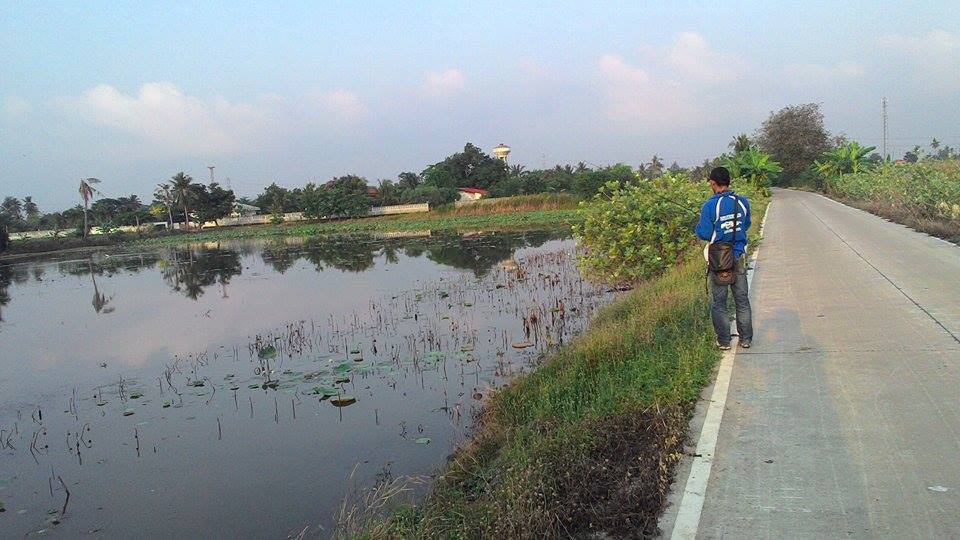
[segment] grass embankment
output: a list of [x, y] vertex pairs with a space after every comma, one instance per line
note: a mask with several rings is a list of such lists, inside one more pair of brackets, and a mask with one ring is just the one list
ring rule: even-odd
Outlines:
[[[580, 537], [594, 534], [633, 537], [654, 535], [671, 485], [674, 467], [683, 456], [683, 443], [692, 409], [718, 358], [704, 290], [703, 261], [694, 249], [685, 260], [601, 310], [589, 329], [575, 341], [553, 354], [542, 366], [492, 396], [469, 445], [458, 450], [445, 473], [439, 477], [430, 496], [417, 507], [401, 507], [386, 521], [348, 525], [345, 536], [367, 537], [506, 538]], [[764, 201], [753, 201], [757, 217], [765, 211]]]
[[825, 186], [825, 193], [836, 200], [932, 235], [960, 244], [960, 160], [936, 161], [926, 160], [915, 164], [885, 165], [872, 170], [855, 174], [848, 174], [828, 179]]
[[568, 194], [542, 194], [488, 200], [457, 208], [453, 204], [425, 213], [319, 222], [301, 222], [284, 224], [216, 228], [193, 232], [152, 232], [139, 236], [135, 234], [97, 235], [86, 238], [35, 239], [14, 241], [4, 255], [19, 255], [81, 248], [132, 245], [176, 245], [188, 243], [262, 237], [383, 232], [401, 232], [427, 230], [457, 230], [490, 229], [504, 230], [569, 225], [575, 221], [577, 200]]

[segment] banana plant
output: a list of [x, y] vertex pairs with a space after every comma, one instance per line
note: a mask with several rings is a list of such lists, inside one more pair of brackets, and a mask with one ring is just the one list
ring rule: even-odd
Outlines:
[[721, 162], [729, 171], [732, 177], [745, 179], [762, 192], [767, 194], [772, 178], [783, 171], [778, 161], [773, 160], [771, 156], [755, 148], [748, 148], [732, 156], [722, 155]]
[[815, 160], [814, 165], [815, 169], [826, 177], [834, 177], [841, 174], [862, 172], [868, 168], [869, 163], [867, 158], [869, 154], [875, 150], [876, 146], [865, 147], [854, 141], [845, 144], [833, 150], [823, 153], [823, 160]]

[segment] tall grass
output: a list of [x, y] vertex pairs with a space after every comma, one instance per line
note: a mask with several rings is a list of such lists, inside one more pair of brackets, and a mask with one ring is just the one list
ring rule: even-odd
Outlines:
[[682, 457], [683, 434], [691, 407], [719, 355], [715, 348], [702, 283], [702, 263], [692, 258], [653, 281], [648, 282], [601, 311], [589, 330], [535, 371], [493, 396], [473, 443], [459, 451], [425, 503], [419, 508], [404, 508], [392, 517], [389, 528], [370, 535], [447, 538], [583, 536], [592, 533], [652, 535], [668, 491], [674, 464]]
[[827, 194], [876, 214], [926, 232], [960, 242], [960, 160], [937, 161], [925, 160], [915, 164], [888, 164], [869, 171], [853, 174], [845, 174], [827, 179], [825, 187]]
[[577, 208], [578, 199], [569, 193], [543, 193], [539, 194], [487, 199], [482, 199], [466, 205], [458, 206], [452, 204], [440, 206], [430, 213], [440, 216], [469, 216], [552, 210], [568, 210]]
[[[521, 538], [654, 535], [669, 490], [675, 465], [682, 457], [686, 428], [700, 390], [709, 380], [719, 354], [715, 346], [704, 287], [703, 261], [693, 249], [678, 264], [602, 309], [585, 333], [549, 357], [539, 368], [491, 396], [471, 443], [457, 451], [429, 497], [418, 506], [403, 506], [379, 526], [350, 532], [349, 536], [370, 537], [464, 538]], [[755, 199], [752, 206], [759, 222], [767, 202]]]

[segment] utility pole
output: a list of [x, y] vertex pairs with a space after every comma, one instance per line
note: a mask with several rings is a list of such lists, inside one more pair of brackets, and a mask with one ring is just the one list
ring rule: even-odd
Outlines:
[[213, 184], [214, 182], [214, 172], [215, 166], [207, 166], [210, 172], [210, 183]]
[[885, 96], [882, 100], [882, 111], [883, 127], [882, 150], [884, 159], [888, 158], [887, 150], [888, 128], [887, 101], [887, 99]]

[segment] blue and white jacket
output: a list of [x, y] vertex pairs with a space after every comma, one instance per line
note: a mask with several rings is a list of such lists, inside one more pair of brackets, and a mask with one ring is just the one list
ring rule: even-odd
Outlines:
[[[734, 255], [738, 257], [744, 253], [747, 245], [747, 231], [751, 224], [751, 215], [749, 202], [746, 197], [737, 195], [732, 191], [726, 191], [715, 194], [702, 205], [699, 223], [695, 227], [696, 236], [711, 243], [721, 241], [734, 242]], [[733, 232], [734, 210], [735, 205], [737, 209], [737, 230]]]

